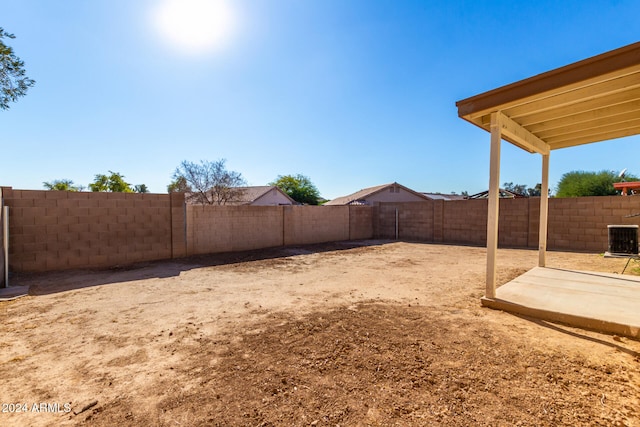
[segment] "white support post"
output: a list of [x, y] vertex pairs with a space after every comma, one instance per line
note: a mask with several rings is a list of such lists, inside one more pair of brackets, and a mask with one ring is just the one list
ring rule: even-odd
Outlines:
[[486, 298], [495, 298], [496, 282], [496, 260], [498, 241], [499, 198], [500, 160], [501, 138], [501, 126], [500, 119], [501, 113], [495, 112], [491, 114], [491, 139], [490, 162], [490, 174], [488, 200], [487, 241], [486, 291], [485, 294]]
[[546, 263], [547, 232], [548, 222], [548, 193], [549, 187], [548, 183], [549, 171], [549, 166], [550, 154], [542, 154], [542, 182], [541, 186], [540, 209], [539, 234], [539, 267], [545, 267]]

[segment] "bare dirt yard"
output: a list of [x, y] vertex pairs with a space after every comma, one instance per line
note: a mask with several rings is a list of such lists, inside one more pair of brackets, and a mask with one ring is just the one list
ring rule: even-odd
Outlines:
[[[640, 426], [640, 342], [539, 321], [481, 307], [479, 299], [484, 293], [485, 248], [396, 242], [365, 241], [268, 250], [144, 264], [105, 271], [74, 271], [16, 276], [13, 283], [31, 285], [30, 296], [0, 304], [0, 393], [2, 426], [86, 425], [231, 426], [476, 426], [512, 426], [601, 425]], [[626, 261], [589, 254], [549, 252], [548, 266], [620, 273]], [[536, 265], [538, 252], [525, 250], [499, 250], [499, 281], [504, 283]]]

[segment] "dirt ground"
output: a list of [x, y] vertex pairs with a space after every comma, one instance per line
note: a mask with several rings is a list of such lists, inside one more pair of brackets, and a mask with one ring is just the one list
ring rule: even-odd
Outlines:
[[[14, 284], [31, 285], [30, 296], [0, 304], [0, 394], [2, 426], [88, 425], [231, 426], [400, 426], [448, 425], [509, 426], [601, 425], [640, 426], [640, 342], [539, 321], [481, 307], [479, 300], [484, 292], [485, 248], [394, 242], [367, 241], [279, 249], [195, 258], [100, 271], [75, 271], [15, 276]], [[548, 266], [620, 273], [626, 261], [589, 254], [549, 252]], [[499, 250], [499, 283], [503, 283], [537, 265], [537, 252], [526, 250]]]

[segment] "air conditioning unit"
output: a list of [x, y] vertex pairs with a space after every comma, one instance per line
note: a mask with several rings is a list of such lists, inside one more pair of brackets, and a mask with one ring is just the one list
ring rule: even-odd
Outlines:
[[623, 256], [638, 255], [638, 225], [608, 225], [608, 255], [614, 255]]

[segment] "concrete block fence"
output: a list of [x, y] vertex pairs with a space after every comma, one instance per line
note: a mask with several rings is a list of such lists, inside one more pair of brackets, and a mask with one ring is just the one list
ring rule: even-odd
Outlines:
[[372, 208], [356, 206], [319, 207], [315, 206], [198, 206], [185, 204], [184, 193], [161, 194], [109, 193], [18, 190], [3, 186], [2, 200], [10, 209], [9, 270], [16, 272], [32, 272], [81, 268], [104, 268], [144, 261], [179, 258], [191, 255], [248, 250], [287, 245], [295, 245], [358, 239], [373, 238]]
[[[399, 239], [453, 244], [486, 245], [487, 200], [436, 201], [410, 203], [383, 203], [374, 208], [374, 225], [375, 235], [380, 238], [395, 238], [396, 228], [396, 209], [398, 221], [397, 227]], [[552, 250], [606, 252], [608, 244], [608, 225], [640, 225], [640, 197], [609, 196], [605, 197], [549, 198], [548, 235], [547, 247]], [[538, 248], [539, 208], [540, 198], [502, 199], [499, 204], [499, 247]]]
[[[444, 201], [440, 200], [409, 203], [382, 203], [375, 206], [203, 206], [186, 205], [182, 193], [159, 194], [108, 193], [20, 190], [2, 186], [2, 203], [9, 207], [9, 271], [31, 272], [80, 268], [104, 268], [144, 261], [178, 258], [193, 255], [358, 239], [395, 239], [397, 230], [398, 239], [439, 243], [479, 245], [486, 245], [487, 200]], [[603, 252], [607, 249], [607, 224], [640, 224], [640, 201], [640, 197], [613, 196], [558, 199], [550, 199], [548, 249]], [[500, 200], [499, 246], [536, 248], [538, 244], [539, 198]]]

